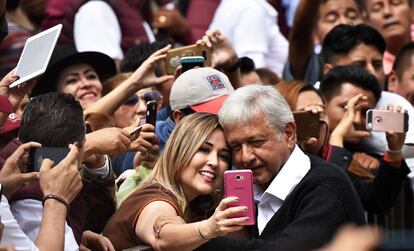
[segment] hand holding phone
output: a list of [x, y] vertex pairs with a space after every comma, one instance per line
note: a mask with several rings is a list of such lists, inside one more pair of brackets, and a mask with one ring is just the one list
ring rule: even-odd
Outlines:
[[249, 220], [243, 223], [243, 225], [255, 225], [255, 209], [253, 193], [253, 176], [251, 170], [227, 170], [224, 174], [224, 183], [225, 197], [236, 197], [239, 199], [236, 202], [229, 204], [229, 207], [240, 206], [246, 206], [247, 210], [240, 213], [235, 214], [231, 215], [235, 218], [238, 217], [249, 217]]
[[35, 148], [30, 151], [28, 167], [27, 168], [28, 172], [39, 171], [42, 164], [43, 159], [49, 159], [53, 161], [55, 166], [56, 165], [65, 158], [68, 154], [70, 150], [69, 148], [63, 147], [38, 147], [40, 148]]
[[408, 113], [404, 112], [391, 111], [374, 109], [369, 109], [366, 114], [366, 126], [367, 130], [376, 131], [386, 132], [403, 133], [408, 131]]
[[320, 124], [320, 114], [318, 113], [314, 113], [311, 111], [294, 111], [293, 114], [296, 126], [296, 130], [297, 138], [298, 141], [302, 141], [308, 139], [312, 137], [317, 138], [319, 138], [321, 122]]
[[153, 125], [155, 128], [157, 113], [157, 101], [153, 100], [147, 102], [146, 123], [145, 121], [145, 123]]
[[176, 68], [181, 65], [180, 61], [180, 58], [185, 57], [202, 56], [205, 60], [205, 66], [211, 66], [211, 48], [209, 48], [205, 45], [201, 44], [195, 44], [187, 46], [173, 49], [172, 49], [167, 52], [167, 55], [165, 61], [166, 70], [167, 74], [171, 75], [174, 74]]

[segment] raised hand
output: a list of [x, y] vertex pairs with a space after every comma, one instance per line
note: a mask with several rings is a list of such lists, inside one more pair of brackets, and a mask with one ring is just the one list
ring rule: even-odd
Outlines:
[[141, 89], [164, 83], [174, 78], [172, 75], [167, 75], [159, 77], [155, 76], [155, 71], [157, 64], [163, 60], [166, 56], [166, 54], [171, 47], [171, 45], [168, 45], [163, 48], [155, 52], [146, 60], [142, 64], [130, 77], [128, 80], [140, 86], [140, 90]]
[[11, 156], [7, 159], [0, 172], [0, 181], [3, 186], [3, 194], [8, 198], [22, 185], [27, 182], [32, 181], [36, 179], [38, 174], [37, 172], [26, 173], [26, 168], [28, 161], [29, 153], [31, 149], [37, 147], [42, 147], [39, 143], [34, 142], [31, 142], [20, 145]]
[[208, 30], [202, 39], [198, 40], [196, 44], [203, 44], [212, 49], [212, 56], [211, 54], [212, 62], [212, 67], [221, 69], [225, 70], [230, 68], [237, 62], [238, 58], [237, 54], [233, 46], [225, 36], [218, 30]]
[[352, 98], [347, 102], [345, 114], [332, 133], [330, 137], [329, 143], [336, 146], [343, 147], [343, 143], [344, 139], [352, 141], [357, 141], [362, 138], [369, 136], [369, 131], [356, 130], [353, 123], [357, 111], [361, 110], [359, 103], [367, 99], [367, 97], [362, 95], [363, 94], [358, 94]]

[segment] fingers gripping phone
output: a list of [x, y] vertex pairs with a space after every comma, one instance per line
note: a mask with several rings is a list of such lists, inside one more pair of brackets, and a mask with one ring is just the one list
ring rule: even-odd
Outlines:
[[205, 61], [204, 65], [207, 66], [211, 66], [211, 49], [204, 45], [200, 45], [195, 44], [187, 46], [173, 49], [172, 49], [167, 52], [167, 55], [165, 61], [165, 68], [167, 74], [174, 74], [175, 69], [179, 66], [180, 66], [180, 58], [185, 57], [199, 56], [203, 57]]
[[157, 113], [157, 101], [153, 100], [147, 102], [146, 122], [148, 124], [150, 124], [154, 126], [155, 128]]
[[405, 113], [392, 111], [369, 109], [366, 114], [366, 126], [367, 130], [375, 131], [390, 132], [402, 133], [408, 131], [408, 120], [409, 118], [408, 113]]
[[41, 147], [39, 148], [35, 148], [30, 151], [29, 156], [29, 160], [27, 170], [28, 172], [39, 171], [42, 164], [43, 159], [49, 159], [53, 161], [55, 166], [56, 165], [66, 157], [70, 151], [70, 149], [69, 148], [61, 147]]
[[224, 181], [225, 197], [230, 197], [234, 196], [240, 198], [237, 202], [230, 204], [230, 207], [239, 206], [245, 206], [249, 209], [247, 211], [231, 215], [234, 217], [249, 217], [249, 220], [244, 223], [244, 225], [255, 225], [255, 209], [253, 193], [253, 176], [251, 170], [227, 170], [224, 174]]
[[312, 137], [319, 138], [321, 122], [320, 124], [320, 117], [319, 113], [314, 113], [310, 111], [295, 111], [297, 112], [293, 112], [294, 120], [295, 120], [296, 128], [297, 140], [300, 141], [308, 139]]

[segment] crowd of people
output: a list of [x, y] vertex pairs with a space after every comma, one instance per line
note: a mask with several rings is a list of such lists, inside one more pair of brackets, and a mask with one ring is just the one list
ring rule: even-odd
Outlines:
[[[0, 0], [0, 71], [2, 79], [0, 83], [0, 250], [325, 250], [414, 250], [414, 57], [414, 3], [410, 0], [180, 0], [173, 1], [90, 0]], [[27, 38], [57, 24], [62, 24], [63, 28], [44, 73], [16, 87], [9, 86], [19, 78], [15, 69]], [[225, 170], [252, 170], [254, 205], [239, 205], [240, 197], [225, 196], [224, 183]], [[206, 49], [204, 65], [188, 69], [178, 66], [171, 75], [167, 67], [170, 50], [193, 44]], [[375, 111], [394, 115], [393, 120], [385, 116], [373, 122], [394, 125], [402, 124], [403, 130], [370, 130], [368, 115]], [[148, 121], [148, 103], [156, 104], [156, 123]], [[300, 114], [317, 119], [316, 124], [298, 119]], [[254, 218], [241, 215], [250, 209], [256, 212]], [[57, 152], [64, 153], [59, 160], [48, 158]]]

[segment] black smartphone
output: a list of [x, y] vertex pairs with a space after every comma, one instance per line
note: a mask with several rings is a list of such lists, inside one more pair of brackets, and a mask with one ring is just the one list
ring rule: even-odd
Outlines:
[[153, 100], [147, 102], [146, 120], [146, 123], [151, 124], [155, 127], [157, 114], [157, 101]]
[[42, 147], [38, 148], [35, 148], [30, 151], [29, 156], [29, 160], [28, 164], [27, 169], [28, 172], [32, 172], [34, 171], [38, 172], [40, 169], [43, 159], [49, 159], [53, 161], [55, 166], [56, 165], [67, 156], [70, 151], [70, 149], [69, 148], [61, 147]]
[[294, 111], [293, 114], [296, 126], [297, 141], [298, 140], [300, 141], [308, 139], [312, 137], [317, 138], [319, 138], [320, 128], [320, 116], [317, 112], [316, 114], [311, 112], [312, 111]]

